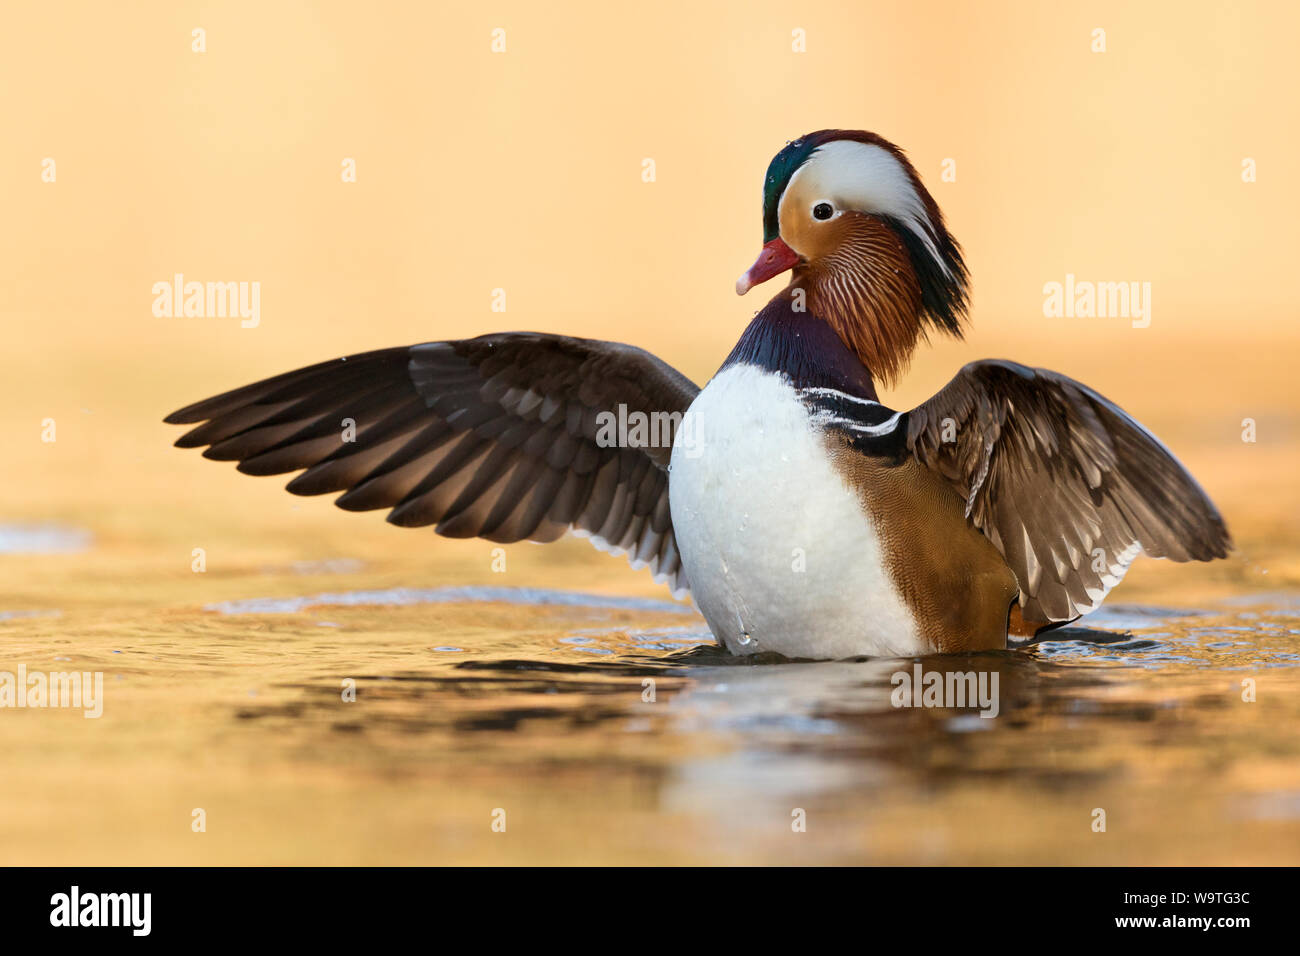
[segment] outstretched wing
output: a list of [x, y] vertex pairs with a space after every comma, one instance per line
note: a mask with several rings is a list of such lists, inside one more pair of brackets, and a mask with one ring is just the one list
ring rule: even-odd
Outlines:
[[[335, 503], [346, 510], [391, 509], [386, 520], [407, 527], [434, 525], [437, 533], [452, 537], [482, 537], [496, 542], [552, 541], [569, 530], [590, 537], [598, 549], [627, 554], [635, 567], [647, 565], [681, 597], [689, 590], [679, 559], [669, 512], [668, 477], [672, 433], [699, 390], [689, 379], [645, 351], [622, 344], [535, 333], [505, 333], [381, 350], [329, 361], [261, 381], [182, 408], [165, 419], [174, 424], [203, 423], [178, 439], [177, 447], [206, 447], [205, 458], [238, 461], [240, 472], [268, 476], [306, 469], [286, 486], [297, 495], [344, 492]], [[601, 412], [619, 413], [640, 413], [662, 426], [647, 433], [661, 440], [646, 447], [618, 446]]]
[[1122, 577], [1138, 552], [1179, 561], [1223, 558], [1231, 544], [1224, 522], [1202, 489], [1168, 449], [1129, 415], [1094, 391], [1064, 375], [992, 359], [966, 365], [947, 386], [908, 414], [907, 446], [917, 459], [951, 483], [966, 501], [966, 515], [999, 549], [1019, 581], [1024, 619], [1043, 623], [1067, 621], [1095, 608]]

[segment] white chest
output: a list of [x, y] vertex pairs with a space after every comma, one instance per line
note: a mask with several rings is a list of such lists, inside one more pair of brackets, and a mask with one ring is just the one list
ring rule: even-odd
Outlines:
[[696, 398], [679, 430], [672, 457], [669, 491], [675, 537], [696, 603], [717, 638], [736, 654], [775, 651], [791, 657], [835, 658], [862, 655], [906, 655], [923, 651], [914, 617], [897, 592], [882, 562], [879, 539], [857, 491], [849, 487], [829, 458], [820, 431], [794, 389], [779, 375], [744, 364], [722, 371]]

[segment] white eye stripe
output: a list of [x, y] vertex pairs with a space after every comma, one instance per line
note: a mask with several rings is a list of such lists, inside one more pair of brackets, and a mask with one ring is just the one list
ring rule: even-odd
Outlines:
[[819, 147], [791, 178], [786, 192], [798, 186], [814, 195], [827, 197], [816, 202], [829, 201], [835, 210], [850, 209], [895, 218], [922, 242], [937, 265], [951, 277], [951, 272], [938, 252], [935, 241], [938, 231], [913, 180], [897, 157], [882, 146], [849, 140], [836, 140]]

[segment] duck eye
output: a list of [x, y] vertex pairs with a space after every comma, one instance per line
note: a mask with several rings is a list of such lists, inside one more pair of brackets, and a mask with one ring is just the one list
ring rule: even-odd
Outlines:
[[834, 211], [832, 205], [826, 202], [819, 202], [812, 210], [814, 218], [821, 220], [826, 220], [832, 217]]

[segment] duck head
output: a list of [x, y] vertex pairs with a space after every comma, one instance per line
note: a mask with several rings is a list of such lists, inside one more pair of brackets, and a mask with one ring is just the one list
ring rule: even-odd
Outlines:
[[764, 185], [764, 247], [754, 265], [736, 281], [737, 294], [789, 270], [792, 281], [782, 295], [830, 325], [875, 377], [891, 383], [903, 372], [919, 338], [932, 329], [960, 338], [966, 316], [968, 275], [960, 247], [947, 230], [939, 208], [900, 149], [872, 132], [822, 129], [789, 143], [771, 160]]

